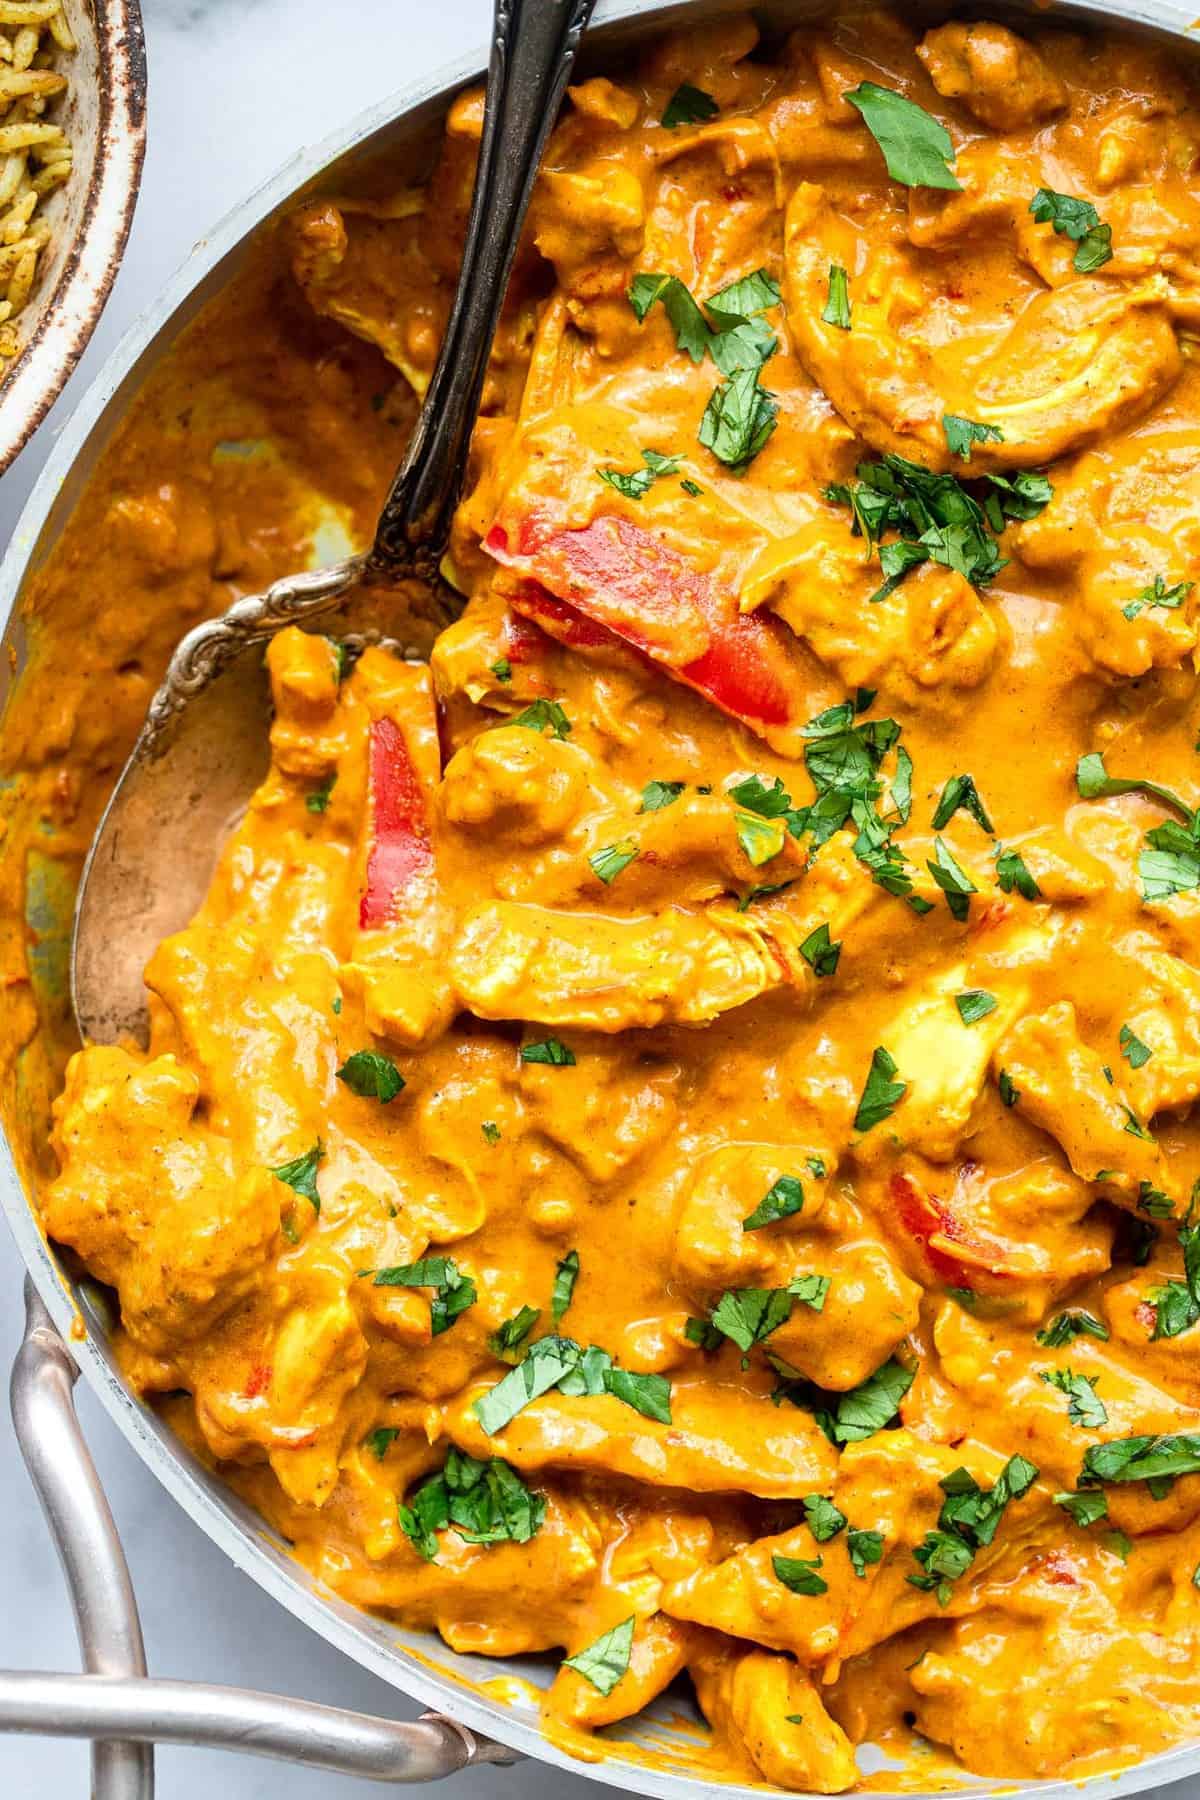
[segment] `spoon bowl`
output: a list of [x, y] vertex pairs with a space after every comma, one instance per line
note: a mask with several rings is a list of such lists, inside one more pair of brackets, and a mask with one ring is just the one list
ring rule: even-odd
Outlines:
[[272, 635], [290, 625], [323, 627], [337, 617], [339, 635], [394, 640], [422, 620], [428, 649], [430, 619], [445, 623], [462, 607], [438, 573], [465, 473], [472, 432], [505, 290], [540, 159], [563, 96], [595, 0], [495, 0], [484, 122], [471, 209], [454, 303], [418, 421], [383, 507], [372, 547], [333, 566], [283, 578], [261, 595], [241, 597], [221, 616], [192, 629], [176, 650], [96, 831], [80, 880], [72, 939], [71, 990], [76, 1020], [85, 1042], [146, 1041], [148, 1022], [143, 970], [156, 944], [186, 924], [204, 897], [220, 848], [267, 769], [269, 698], [262, 650]]

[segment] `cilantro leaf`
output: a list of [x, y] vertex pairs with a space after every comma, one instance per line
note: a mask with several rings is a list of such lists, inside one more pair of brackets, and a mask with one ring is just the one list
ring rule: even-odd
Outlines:
[[1053, 1494], [1053, 1502], [1067, 1512], [1080, 1527], [1086, 1527], [1106, 1517], [1108, 1512], [1107, 1496], [1101, 1491], [1073, 1492], [1067, 1491]]
[[511, 683], [512, 677], [512, 666], [510, 661], [507, 657], [502, 657], [489, 666], [490, 672], [494, 674], [501, 684]]
[[828, 275], [828, 298], [820, 316], [823, 321], [837, 328], [847, 331], [851, 329], [851, 304], [849, 296], [847, 269], [840, 265], [830, 263]]
[[887, 1361], [856, 1387], [841, 1394], [838, 1400], [833, 1427], [835, 1441], [841, 1444], [863, 1440], [888, 1426], [897, 1414], [900, 1404], [913, 1382], [916, 1373], [892, 1358]]
[[1041, 187], [1030, 202], [1029, 211], [1038, 223], [1050, 222], [1056, 234], [1064, 235], [1076, 243], [1073, 265], [1077, 272], [1091, 272], [1111, 259], [1111, 227], [1101, 222], [1095, 207], [1091, 202]]
[[1151, 1334], [1151, 1341], [1173, 1338], [1189, 1330], [1200, 1318], [1200, 1305], [1185, 1282], [1170, 1279], [1162, 1286], [1152, 1291], [1149, 1297], [1156, 1310], [1155, 1326]]
[[810, 1272], [796, 1275], [789, 1283], [786, 1292], [815, 1312], [822, 1312], [832, 1283], [830, 1277], [822, 1274]]
[[1155, 1481], [1200, 1472], [1200, 1435], [1172, 1434], [1159, 1436], [1133, 1435], [1090, 1447], [1085, 1454], [1078, 1485], [1083, 1486], [1140, 1480]]
[[964, 462], [969, 461], [973, 443], [1003, 442], [1003, 432], [998, 428], [959, 416], [946, 414], [942, 421], [947, 446], [951, 454], [960, 457]]
[[950, 777], [945, 784], [932, 820], [934, 831], [942, 831], [959, 810], [965, 810], [988, 835], [994, 835], [994, 829], [973, 777], [965, 773]]
[[855, 1575], [861, 1579], [866, 1577], [868, 1566], [879, 1564], [882, 1559], [884, 1548], [884, 1535], [875, 1529], [852, 1529], [847, 1534], [847, 1549]]
[[391, 1445], [399, 1434], [398, 1428], [388, 1427], [379, 1427], [369, 1433], [364, 1441], [375, 1457], [377, 1461], [382, 1461]]
[[810, 933], [799, 947], [799, 954], [810, 965], [818, 979], [834, 975], [838, 967], [842, 946], [841, 942], [832, 940], [828, 923], [821, 923]]
[[1020, 1098], [1020, 1091], [1013, 1082], [1007, 1070], [1001, 1069], [997, 1078], [997, 1083], [1002, 1103], [1007, 1107], [1013, 1107]]
[[793, 1298], [786, 1288], [764, 1289], [747, 1288], [725, 1291], [711, 1314], [712, 1326], [735, 1343], [745, 1354], [755, 1344], [762, 1341], [787, 1321], [792, 1312]]
[[736, 370], [714, 388], [704, 412], [697, 438], [720, 461], [737, 473], [741, 473], [763, 448], [775, 430], [778, 404], [774, 395], [761, 387], [759, 366]]
[[870, 1067], [854, 1120], [855, 1130], [866, 1132], [891, 1116], [907, 1091], [907, 1081], [893, 1079], [897, 1073], [897, 1064], [884, 1046], [876, 1046]]
[[627, 1619], [603, 1634], [590, 1645], [564, 1660], [564, 1666], [572, 1668], [583, 1677], [603, 1696], [609, 1696], [629, 1668], [636, 1619], [636, 1615], [630, 1615]]
[[1016, 892], [1027, 901], [1034, 901], [1042, 897], [1040, 886], [1019, 852], [998, 846], [995, 855], [996, 868], [998, 884], [1004, 893]]
[[963, 1024], [969, 1025], [979, 1021], [995, 1010], [998, 1004], [995, 996], [985, 990], [974, 989], [961, 992], [955, 996], [955, 1004]]
[[496, 1331], [488, 1335], [487, 1347], [499, 1360], [515, 1361], [513, 1354], [524, 1342], [540, 1317], [540, 1310], [524, 1304], [517, 1313], [503, 1322]]
[[643, 789], [638, 811], [643, 814], [661, 810], [673, 804], [685, 790], [686, 782], [667, 782], [652, 780]]
[[1085, 1429], [1098, 1429], [1109, 1422], [1106, 1408], [1095, 1392], [1094, 1379], [1066, 1368], [1044, 1370], [1039, 1373], [1040, 1381], [1055, 1387], [1068, 1396], [1068, 1417], [1071, 1422]]
[[280, 1165], [274, 1167], [269, 1170], [276, 1178], [301, 1196], [309, 1200], [315, 1212], [320, 1213], [320, 1198], [316, 1184], [316, 1173], [325, 1152], [320, 1139], [308, 1152]]
[[405, 1082], [392, 1059], [386, 1055], [372, 1050], [354, 1052], [336, 1072], [337, 1079], [343, 1082], [355, 1096], [375, 1099], [384, 1105], [389, 1103], [405, 1088]]
[[822, 1567], [823, 1560], [820, 1556], [811, 1560], [784, 1556], [777, 1553], [772, 1555], [772, 1565], [776, 1578], [793, 1593], [811, 1597], [820, 1596], [828, 1591], [828, 1584], [817, 1571]]
[[576, 1066], [576, 1058], [573, 1051], [556, 1037], [551, 1036], [543, 1040], [527, 1043], [521, 1047], [520, 1060], [528, 1064], [543, 1064], [558, 1067]]
[[306, 809], [313, 814], [323, 814], [327, 809], [331, 795], [337, 781], [337, 772], [334, 771], [315, 789], [306, 796]]
[[1135, 620], [1144, 609], [1158, 607], [1168, 610], [1178, 610], [1190, 594], [1195, 584], [1189, 581], [1182, 581], [1168, 588], [1162, 575], [1157, 573], [1152, 583], [1140, 590], [1134, 598], [1124, 604], [1121, 609], [1123, 616], [1130, 621]]
[[560, 1322], [570, 1305], [580, 1269], [579, 1251], [572, 1249], [557, 1263], [551, 1298], [551, 1314], [556, 1324]]
[[512, 725], [544, 733], [549, 730], [555, 738], [565, 739], [573, 728], [560, 702], [538, 698], [519, 714], [506, 722]]
[[635, 1372], [613, 1367], [604, 1373], [605, 1390], [644, 1416], [665, 1424], [671, 1424], [670, 1395], [670, 1382], [660, 1374]]
[[785, 844], [785, 828], [779, 820], [764, 820], [760, 815], [739, 811], [735, 815], [735, 826], [738, 843], [750, 863], [757, 868], [780, 854]]
[[847, 1516], [835, 1506], [830, 1498], [817, 1494], [805, 1497], [802, 1502], [806, 1521], [814, 1539], [821, 1543], [829, 1541], [847, 1526]]
[[701, 123], [716, 116], [720, 110], [718, 104], [710, 94], [688, 83], [682, 83], [675, 90], [668, 101], [661, 116], [660, 123], [665, 129], [673, 129], [682, 124]]
[[1139, 1039], [1128, 1024], [1124, 1022], [1119, 1030], [1119, 1044], [1121, 1051], [1132, 1069], [1136, 1070], [1141, 1068], [1150, 1060], [1153, 1053], [1151, 1048]]
[[588, 862], [596, 876], [604, 885], [609, 886], [616, 878], [639, 855], [639, 847], [634, 839], [627, 838], [589, 854]]
[[962, 186], [953, 173], [954, 149], [952, 140], [945, 127], [922, 108], [895, 90], [864, 81], [856, 88], [845, 93], [843, 98], [857, 109], [882, 152], [889, 175], [904, 185], [959, 190]]
[[727, 329], [780, 303], [781, 290], [777, 281], [762, 267], [750, 274], [733, 282], [707, 298], [705, 307], [710, 317], [716, 321], [719, 329]]
[[743, 1232], [755, 1230], [802, 1211], [804, 1202], [803, 1188], [799, 1179], [789, 1175], [782, 1175], [776, 1179], [763, 1198], [742, 1223]]
[[1122, 795], [1133, 792], [1142, 792], [1156, 799], [1169, 808], [1177, 809], [1190, 824], [1193, 816], [1191, 810], [1172, 790], [1148, 778], [1119, 778], [1110, 776], [1106, 770], [1102, 753], [1092, 752], [1080, 758], [1076, 770], [1076, 780], [1079, 793], [1085, 799]]
[[1061, 1347], [1071, 1342], [1076, 1336], [1087, 1335], [1101, 1341], [1108, 1341], [1110, 1334], [1107, 1326], [1088, 1311], [1063, 1311], [1053, 1319], [1050, 1324], [1036, 1334], [1036, 1341], [1046, 1347]]
[[627, 296], [639, 323], [643, 323], [653, 305], [660, 300], [675, 334], [677, 347], [698, 364], [703, 361], [709, 345], [711, 330], [698, 304], [684, 283], [674, 276], [664, 273], [657, 272], [634, 275]]
[[503, 1429], [527, 1405], [556, 1386], [564, 1376], [578, 1368], [582, 1353], [573, 1340], [545, 1337], [532, 1342], [525, 1358], [496, 1384], [472, 1402], [472, 1410], [485, 1433], [491, 1436]]
[[680, 455], [668, 456], [652, 450], [643, 450], [641, 454], [645, 467], [632, 473], [602, 466], [596, 469], [597, 476], [628, 500], [641, 499], [657, 479], [677, 473], [684, 459]]
[[935, 858], [926, 862], [927, 869], [943, 893], [952, 916], [960, 922], [967, 920], [969, 910], [969, 897], [978, 891], [975, 885], [957, 863], [941, 837], [937, 836], [935, 840]]
[[476, 1284], [472, 1278], [461, 1273], [453, 1259], [441, 1256], [432, 1256], [411, 1264], [391, 1266], [373, 1272], [373, 1286], [398, 1286], [434, 1289], [431, 1304], [431, 1331], [434, 1337], [449, 1329], [458, 1317], [475, 1303], [477, 1296]]
[[499, 1142], [502, 1134], [499, 1125], [492, 1121], [484, 1121], [481, 1125], [481, 1130], [486, 1142], [492, 1146]]

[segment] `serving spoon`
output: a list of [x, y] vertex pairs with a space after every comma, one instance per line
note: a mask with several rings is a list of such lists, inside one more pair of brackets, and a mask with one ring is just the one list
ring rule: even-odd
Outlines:
[[148, 1023], [143, 971], [155, 945], [189, 921], [206, 892], [220, 847], [266, 772], [269, 695], [261, 646], [280, 629], [338, 612], [339, 628], [352, 632], [364, 616], [376, 629], [400, 583], [416, 579], [444, 622], [463, 604], [440, 578], [439, 567], [462, 486], [472, 430], [508, 278], [541, 155], [557, 113], [595, 0], [495, 0], [483, 130], [461, 268], [450, 317], [416, 427], [384, 504], [371, 549], [324, 568], [284, 578], [189, 632], [177, 647], [96, 830], [81, 876], [72, 941], [71, 984], [75, 1017], [84, 1041], [114, 1042], [128, 1035], [144, 1042]]

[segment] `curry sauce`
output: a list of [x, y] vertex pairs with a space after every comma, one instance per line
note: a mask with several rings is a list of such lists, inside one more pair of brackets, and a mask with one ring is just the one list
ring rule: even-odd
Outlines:
[[195, 919], [150, 960], [150, 1045], [71, 1048], [52, 922], [173, 643], [188, 625], [342, 543], [362, 544], [431, 370], [450, 301], [482, 113], [476, 92], [456, 101], [427, 187], [378, 171], [357, 192], [310, 199], [273, 231], [140, 394], [25, 604], [30, 650], [4, 724], [6, 1105], [49, 1231], [118, 1295], [123, 1369], [338, 1594], [476, 1654], [566, 1653], [543, 1705], [560, 1736], [626, 1719], [686, 1674], [725, 1774], [828, 1793], [857, 1785], [856, 1745], [932, 1741], [986, 1776], [1086, 1776], [1189, 1738], [1200, 1723], [1200, 1137], [1200, 840], [1195, 659], [1200, 617], [1200, 108], [1179, 55], [1117, 37], [950, 22], [923, 35], [878, 11], [764, 47], [745, 17], [658, 40], [636, 64], [574, 87], [541, 173], [494, 355], [446, 569], [466, 604], [421, 662], [288, 629], [269, 646], [271, 765]]

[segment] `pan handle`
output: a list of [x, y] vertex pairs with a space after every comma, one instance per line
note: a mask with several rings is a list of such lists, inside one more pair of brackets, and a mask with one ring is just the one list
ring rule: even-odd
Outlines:
[[80, 1372], [28, 1277], [25, 1285], [26, 1329], [12, 1372], [11, 1401], [15, 1433], [63, 1563], [86, 1674], [80, 1675], [0, 1671], [0, 1731], [93, 1739], [91, 1800], [154, 1800], [153, 1743], [164, 1742], [232, 1749], [393, 1784], [433, 1781], [475, 1764], [518, 1761], [517, 1753], [435, 1713], [413, 1724], [378, 1718], [285, 1697], [199, 1683], [148, 1679], [138, 1607], [117, 1529], [75, 1412], [72, 1390]]

